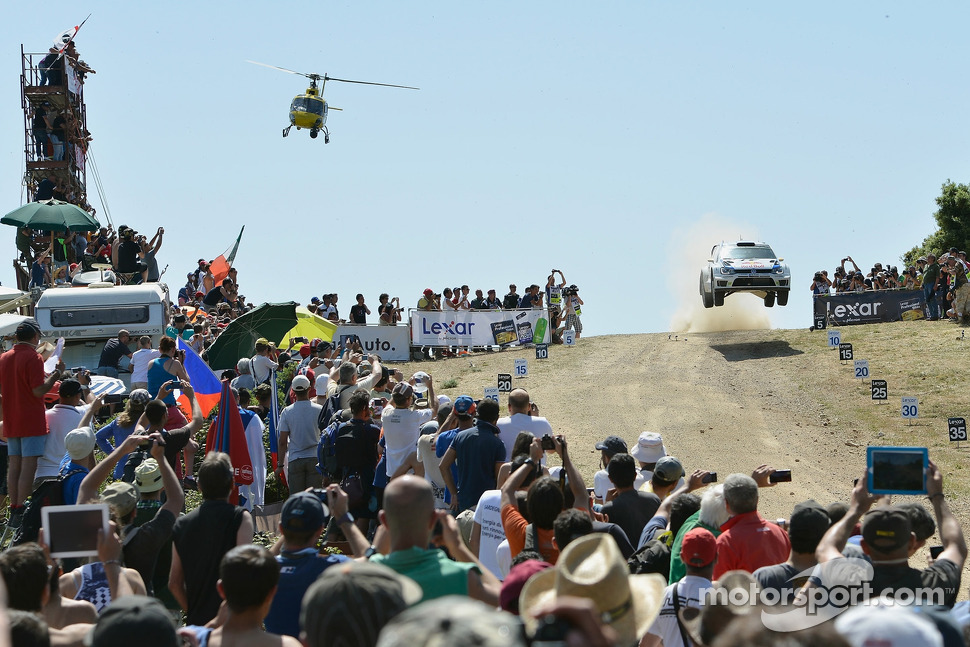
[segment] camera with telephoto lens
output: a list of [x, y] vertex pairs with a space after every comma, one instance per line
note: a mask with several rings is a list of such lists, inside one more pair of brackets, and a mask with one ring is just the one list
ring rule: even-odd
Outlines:
[[821, 272], [815, 272], [813, 280], [816, 282], [821, 282], [824, 280]]

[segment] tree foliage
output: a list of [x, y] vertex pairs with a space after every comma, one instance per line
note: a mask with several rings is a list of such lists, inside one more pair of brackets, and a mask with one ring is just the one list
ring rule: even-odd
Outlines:
[[958, 184], [948, 179], [942, 186], [941, 195], [935, 199], [939, 209], [933, 214], [938, 226], [937, 231], [925, 238], [922, 244], [905, 253], [902, 258], [903, 262], [908, 265], [913, 265], [916, 259], [931, 252], [938, 256], [952, 247], [956, 247], [961, 250], [966, 250], [970, 239], [970, 187], [966, 184]]

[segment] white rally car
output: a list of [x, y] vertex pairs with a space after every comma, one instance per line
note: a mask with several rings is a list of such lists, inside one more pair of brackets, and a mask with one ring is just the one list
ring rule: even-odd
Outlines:
[[739, 292], [750, 292], [763, 299], [766, 307], [771, 307], [777, 302], [779, 306], [787, 306], [791, 280], [790, 269], [775, 254], [769, 245], [761, 242], [740, 241], [728, 243], [723, 242], [713, 247], [710, 257], [700, 275], [699, 289], [705, 307], [722, 306], [727, 295]]

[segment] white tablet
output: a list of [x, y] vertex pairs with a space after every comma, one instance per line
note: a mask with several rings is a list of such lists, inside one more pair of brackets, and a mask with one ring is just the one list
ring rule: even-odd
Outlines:
[[59, 558], [66, 557], [83, 557], [97, 555], [97, 541], [98, 529], [108, 533], [109, 512], [107, 504], [79, 504], [77, 505], [47, 506], [41, 509], [43, 538], [50, 551], [51, 557]]

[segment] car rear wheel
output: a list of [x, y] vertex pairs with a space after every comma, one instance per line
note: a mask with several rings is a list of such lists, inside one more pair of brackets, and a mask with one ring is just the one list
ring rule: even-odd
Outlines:
[[713, 295], [713, 300], [714, 306], [720, 307], [724, 305], [725, 294], [722, 292], [717, 292], [715, 291]]
[[777, 292], [777, 304], [780, 306], [787, 306], [789, 294], [788, 290], [783, 292]]
[[764, 298], [764, 305], [767, 307], [773, 307], [775, 302], [775, 292], [768, 292]]

